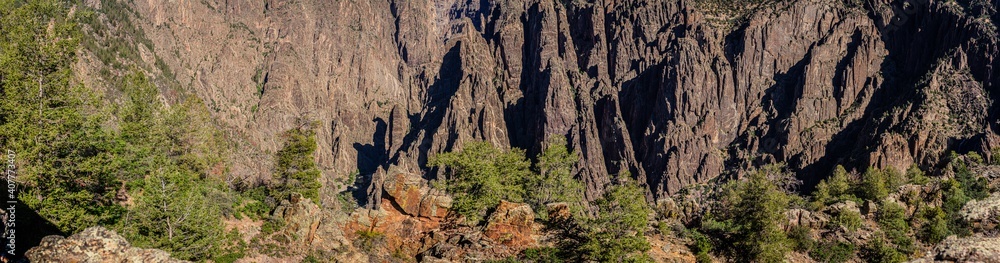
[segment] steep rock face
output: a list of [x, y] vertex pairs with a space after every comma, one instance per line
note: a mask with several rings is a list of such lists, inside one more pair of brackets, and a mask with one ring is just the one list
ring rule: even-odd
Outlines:
[[995, 5], [984, 1], [927, 1], [903, 12], [902, 1], [879, 0], [860, 3], [826, 0], [781, 1], [762, 6], [742, 19], [721, 15], [696, 1], [551, 1], [529, 0], [466, 1], [446, 0], [400, 1], [176, 1], [144, 0], [133, 3], [140, 22], [156, 53], [173, 70], [178, 81], [196, 91], [241, 145], [233, 173], [268, 177], [267, 155], [280, 147], [276, 134], [293, 127], [298, 117], [320, 122], [317, 159], [327, 181], [357, 173], [365, 176], [397, 166], [434, 171], [423, 166], [430, 155], [459, 148], [467, 141], [484, 140], [506, 147], [520, 147], [537, 154], [548, 137], [565, 136], [582, 157], [576, 171], [587, 186], [587, 198], [594, 198], [612, 178], [608, 175], [628, 172], [649, 187], [651, 200], [691, 183], [702, 182], [767, 162], [785, 162], [808, 183], [819, 181], [834, 164], [934, 167], [947, 151], [984, 150], [1000, 145], [997, 135], [997, 45]]

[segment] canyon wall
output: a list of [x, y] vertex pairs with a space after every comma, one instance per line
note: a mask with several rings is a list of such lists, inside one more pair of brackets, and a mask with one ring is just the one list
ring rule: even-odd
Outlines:
[[[648, 187], [650, 200], [677, 191], [685, 185], [741, 175], [737, 172], [771, 162], [784, 162], [809, 185], [828, 175], [833, 165], [909, 167], [912, 163], [931, 170], [951, 151], [988, 150], [998, 146], [998, 72], [997, 1], [975, 0], [854, 1], [812, 0], [768, 2], [749, 0], [738, 10], [729, 10], [708, 0], [652, 1], [624, 0], [265, 0], [134, 0], [131, 8], [155, 55], [182, 86], [191, 88], [237, 145], [232, 172], [245, 178], [268, 178], [273, 154], [282, 146], [281, 133], [306, 121], [319, 122], [317, 160], [323, 171], [324, 193], [340, 191], [334, 180], [351, 176], [364, 177], [392, 167], [434, 178], [436, 170], [423, 167], [430, 155], [461, 148], [464, 143], [479, 140], [538, 153], [550, 137], [565, 136], [582, 159], [576, 169], [591, 199], [618, 175], [627, 172]], [[101, 9], [99, 0], [87, 4]]]

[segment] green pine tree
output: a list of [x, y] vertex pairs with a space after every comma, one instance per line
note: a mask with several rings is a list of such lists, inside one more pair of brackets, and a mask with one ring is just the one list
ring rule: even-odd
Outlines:
[[217, 254], [224, 243], [223, 237], [223, 228], [220, 219], [219, 207], [208, 198], [217, 190], [198, 179], [197, 175], [179, 171], [159, 169], [142, 181], [140, 193], [135, 197], [136, 205], [126, 214], [120, 228], [124, 236], [128, 237], [136, 246], [158, 248], [171, 252], [173, 257], [190, 260], [206, 259]]
[[784, 212], [788, 205], [789, 199], [787, 195], [768, 180], [765, 172], [759, 171], [750, 176], [748, 180], [736, 186], [737, 200], [734, 199], [733, 222], [736, 227], [736, 247], [738, 252], [745, 256], [746, 260], [757, 262], [782, 262], [790, 247], [789, 241], [786, 234], [781, 227], [781, 222], [785, 219]]
[[319, 189], [321, 185], [318, 180], [321, 174], [315, 163], [314, 155], [317, 146], [315, 138], [315, 123], [311, 123], [288, 131], [283, 135], [286, 139], [284, 147], [277, 152], [276, 172], [279, 182], [275, 193], [271, 195], [279, 199], [285, 199], [293, 192], [302, 194], [303, 197], [309, 198], [315, 203], [319, 204]]
[[880, 201], [888, 195], [889, 191], [886, 174], [881, 170], [869, 167], [862, 176], [860, 184], [858, 188], [858, 196], [866, 200]]
[[66, 3], [49, 0], [34, 1], [0, 1], [0, 105], [0, 146], [16, 152], [19, 178], [23, 191], [18, 194], [21, 201], [64, 232], [73, 233], [93, 225], [114, 223], [120, 215], [123, 208], [115, 203], [115, 193], [121, 182], [115, 176], [114, 152], [118, 146], [113, 135], [102, 130], [101, 112], [95, 109], [95, 98], [80, 85], [74, 83], [71, 66], [76, 60], [76, 52], [81, 33], [77, 21], [79, 17], [68, 13]]
[[645, 253], [651, 248], [644, 235], [653, 210], [646, 204], [644, 194], [645, 190], [624, 176], [619, 175], [621, 182], [609, 188], [602, 197], [595, 201], [597, 215], [586, 222], [588, 229], [587, 241], [583, 243], [580, 249], [584, 254], [586, 259], [601, 262], [652, 262]]
[[516, 148], [509, 151], [505, 151], [497, 148], [487, 142], [473, 142], [465, 145], [461, 151], [440, 154], [431, 158], [427, 166], [440, 166], [446, 168], [448, 172], [443, 180], [445, 189], [454, 196], [454, 200], [452, 210], [466, 217], [469, 222], [477, 223], [484, 217], [487, 210], [499, 204], [502, 199], [513, 202], [523, 202], [526, 194], [524, 186], [525, 182], [530, 175], [530, 162], [526, 159], [524, 151]]
[[549, 146], [537, 157], [538, 161], [534, 169], [536, 173], [531, 175], [527, 178], [525, 188], [532, 191], [526, 191], [526, 199], [543, 218], [548, 217], [544, 213], [546, 204], [557, 202], [567, 202], [575, 210], [579, 210], [583, 192], [583, 183], [573, 178], [573, 168], [579, 160], [579, 154], [569, 151], [564, 137], [556, 137], [549, 141]]

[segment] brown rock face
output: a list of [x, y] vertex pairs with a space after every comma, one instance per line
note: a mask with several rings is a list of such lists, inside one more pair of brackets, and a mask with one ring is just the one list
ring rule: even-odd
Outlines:
[[[444, 239], [440, 232], [442, 218], [424, 218], [406, 214], [390, 204], [386, 199], [379, 210], [364, 210], [360, 209], [351, 214], [351, 219], [343, 227], [348, 239], [356, 241], [354, 246], [366, 252], [369, 256], [369, 262], [386, 262], [394, 252], [410, 256], [415, 255], [430, 248], [434, 244]], [[377, 233], [377, 237], [361, 237], [366, 233]]]
[[91, 227], [69, 237], [51, 236], [45, 237], [39, 245], [27, 251], [25, 255], [30, 262], [59, 262], [92, 263], [117, 262], [124, 263], [138, 263], [147, 262], [156, 263], [189, 262], [171, 258], [169, 253], [160, 250], [136, 248], [129, 245], [125, 239], [116, 233], [101, 227]]
[[343, 227], [347, 237], [355, 241], [355, 247], [365, 251], [369, 256], [369, 262], [389, 262], [391, 254], [414, 255], [422, 262], [456, 262], [479, 261], [490, 259], [501, 259], [516, 255], [525, 249], [538, 246], [535, 235], [540, 233], [542, 226], [534, 222], [534, 213], [527, 204], [503, 202], [497, 206], [489, 218], [485, 226], [471, 226], [459, 224], [446, 220], [443, 213], [435, 216], [424, 216], [402, 210], [400, 204], [407, 203], [406, 200], [393, 201], [388, 191], [380, 209], [357, 209]]
[[534, 219], [534, 213], [527, 204], [513, 203], [502, 200], [492, 215], [488, 218], [484, 233], [485, 236], [497, 242], [513, 248], [528, 248], [536, 243], [531, 237], [533, 231]]
[[339, 224], [346, 220], [346, 216], [326, 209], [322, 209], [309, 199], [303, 199], [296, 193], [288, 200], [282, 201], [272, 214], [272, 220], [278, 220], [284, 222], [284, 228], [277, 234], [295, 238], [288, 238], [291, 242], [282, 245], [290, 250], [289, 252], [306, 253], [313, 250], [330, 251], [345, 249], [350, 245], [350, 241], [346, 239]]
[[[442, 231], [442, 224], [451, 206], [451, 197], [428, 186], [426, 181], [413, 174], [402, 172], [392, 172], [386, 177], [382, 169], [377, 173], [382, 175], [381, 186], [372, 189], [381, 189], [372, 193], [380, 198], [376, 201], [369, 201], [369, 204], [379, 204], [379, 206], [366, 209], [359, 209], [353, 212], [342, 227], [348, 238], [355, 241], [355, 247], [366, 251], [370, 255], [369, 262], [385, 262], [391, 254], [398, 253], [411, 256], [428, 249], [446, 238]], [[368, 243], [362, 244], [356, 243], [362, 239], [369, 239]], [[368, 237], [360, 238], [367, 233]], [[378, 233], [373, 238], [372, 233]]]
[[806, 227], [812, 229], [818, 229], [823, 227], [830, 220], [824, 214], [820, 213], [810, 212], [804, 209], [791, 209], [785, 212], [787, 221], [786, 228], [790, 229], [793, 227]]
[[781, 1], [759, 10], [729, 27], [714, 11], [701, 8], [697, 0], [667, 1], [623, 0], [552, 1], [530, 0], [463, 1], [448, 0], [308, 1], [183, 1], [137, 0], [132, 5], [156, 55], [214, 111], [214, 115], [241, 144], [234, 171], [241, 176], [268, 174], [267, 154], [281, 146], [275, 135], [292, 128], [298, 116], [320, 121], [317, 158], [327, 181], [357, 172], [365, 176], [398, 164], [421, 169], [431, 155], [460, 148], [471, 140], [485, 140], [504, 147], [520, 147], [536, 154], [550, 136], [567, 136], [570, 146], [582, 156], [576, 171], [588, 187], [587, 198], [598, 196], [613, 175], [627, 171], [650, 189], [650, 198], [764, 162], [785, 162], [808, 183], [819, 181], [835, 164], [907, 167], [914, 163], [930, 169], [949, 151], [981, 150], [1000, 146], [996, 85], [999, 75], [996, 2], [982, 1], [967, 5], [946, 1], [920, 1], [911, 14], [901, 12], [902, 0], [862, 1], [855, 6], [832, 0]]
[[539, 246], [541, 241], [545, 239], [542, 235], [542, 225], [534, 222], [534, 213], [527, 204], [502, 201], [488, 218], [484, 226], [472, 226], [457, 224], [450, 224], [439, 229], [431, 231], [424, 237], [419, 240], [425, 245], [425, 249], [421, 250], [417, 257], [421, 262], [464, 262], [490, 260], [499, 260], [517, 255], [526, 249]]
[[428, 218], [442, 218], [447, 215], [448, 211], [451, 206], [452, 200], [450, 196], [443, 192], [429, 187], [425, 181], [416, 175], [401, 173], [395, 173], [394, 175], [387, 177], [383, 184], [384, 192], [382, 196], [387, 197], [393, 206], [398, 207], [402, 213], [412, 216], [416, 216]]

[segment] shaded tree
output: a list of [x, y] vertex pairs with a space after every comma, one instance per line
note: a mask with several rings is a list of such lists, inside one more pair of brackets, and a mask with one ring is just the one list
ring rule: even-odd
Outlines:
[[866, 262], [881, 263], [897, 263], [906, 261], [906, 256], [895, 249], [882, 235], [882, 233], [875, 233], [875, 238], [869, 241], [862, 251], [861, 256]]
[[948, 227], [948, 223], [945, 212], [940, 207], [926, 207], [923, 212], [923, 217], [926, 222], [922, 225], [919, 237], [925, 242], [932, 244], [938, 243], [944, 240], [950, 233]]
[[892, 247], [905, 257], [915, 252], [916, 248], [913, 240], [909, 233], [910, 228], [907, 222], [904, 208], [894, 202], [882, 202], [876, 215], [876, 221], [887, 239], [892, 245]]
[[981, 157], [974, 152], [971, 152], [964, 157], [952, 152], [950, 158], [951, 159], [949, 164], [955, 174], [955, 179], [960, 185], [965, 195], [972, 199], [980, 200], [989, 196], [989, 184], [985, 177], [979, 176], [972, 172], [967, 161], [971, 161], [974, 164], [979, 164], [983, 162]]

